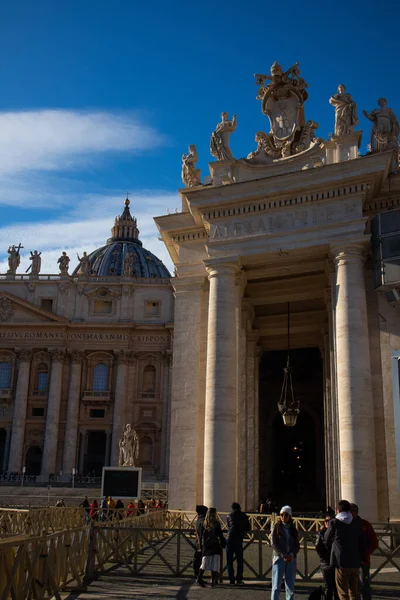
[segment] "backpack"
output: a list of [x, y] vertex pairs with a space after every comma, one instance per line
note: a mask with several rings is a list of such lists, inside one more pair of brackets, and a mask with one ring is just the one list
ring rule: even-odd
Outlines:
[[209, 528], [209, 527], [203, 530], [203, 548], [206, 550], [212, 550], [219, 547], [220, 545], [220, 540], [214, 528]]

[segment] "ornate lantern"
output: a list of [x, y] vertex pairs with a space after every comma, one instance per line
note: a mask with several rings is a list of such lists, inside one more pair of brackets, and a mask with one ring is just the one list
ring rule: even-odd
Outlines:
[[300, 411], [299, 402], [295, 400], [294, 396], [292, 380], [292, 373], [290, 365], [290, 303], [288, 303], [288, 309], [287, 313], [288, 317], [287, 343], [288, 347], [287, 363], [284, 369], [284, 378], [279, 402], [278, 403], [278, 408], [282, 416], [285, 427], [286, 426], [292, 427], [296, 425], [297, 417]]

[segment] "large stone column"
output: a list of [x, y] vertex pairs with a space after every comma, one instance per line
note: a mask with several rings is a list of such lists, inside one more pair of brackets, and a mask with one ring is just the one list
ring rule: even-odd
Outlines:
[[336, 309], [335, 313], [338, 415], [339, 420], [340, 462], [341, 490], [344, 498], [359, 505], [361, 514], [371, 521], [377, 519], [377, 493], [376, 470], [375, 439], [368, 328], [364, 273], [366, 241], [356, 243], [338, 243], [330, 247], [336, 264]]
[[202, 322], [201, 318], [205, 277], [179, 277], [172, 280], [175, 293], [174, 346], [173, 357], [171, 408], [169, 490], [169, 506], [174, 509], [192, 510], [196, 503], [202, 503], [202, 491], [198, 489], [196, 472], [199, 428], [199, 395], [200, 359], [199, 354]]
[[162, 399], [163, 402], [162, 407], [162, 417], [161, 440], [160, 476], [163, 478], [167, 477], [168, 467], [168, 461], [169, 455], [168, 451], [169, 441], [169, 429], [170, 421], [169, 417], [170, 413], [170, 367], [172, 358], [170, 350], [167, 350], [164, 355], [163, 368], [163, 384], [162, 388], [163, 392]]
[[10, 454], [8, 466], [8, 470], [12, 472], [21, 472], [22, 468], [23, 450], [25, 431], [26, 416], [30, 366], [32, 355], [31, 351], [22, 350], [19, 354], [19, 366], [13, 415], [11, 439]]
[[237, 380], [236, 375], [237, 341], [235, 322], [235, 317], [238, 298], [235, 287], [236, 277], [239, 267], [237, 260], [221, 259], [205, 261], [210, 281], [208, 327], [206, 393], [204, 446], [204, 505], [215, 507], [220, 511], [227, 511], [235, 497], [236, 485], [236, 460], [237, 426], [236, 420], [237, 402]]
[[73, 351], [71, 354], [71, 365], [68, 394], [67, 418], [64, 445], [63, 468], [63, 472], [66, 476], [72, 474], [72, 469], [76, 467], [78, 435], [79, 408], [80, 394], [80, 386], [82, 366], [82, 361], [84, 356], [83, 352]]
[[46, 423], [41, 475], [46, 476], [56, 471], [57, 446], [58, 442], [59, 423], [63, 364], [65, 353], [65, 349], [55, 349], [50, 351], [52, 358], [50, 380], [47, 408]]
[[115, 395], [113, 417], [112, 442], [111, 447], [111, 466], [118, 466], [119, 454], [119, 447], [118, 443], [123, 433], [126, 408], [126, 389], [128, 364], [132, 357], [132, 353], [123, 351], [117, 355], [117, 371], [115, 389]]

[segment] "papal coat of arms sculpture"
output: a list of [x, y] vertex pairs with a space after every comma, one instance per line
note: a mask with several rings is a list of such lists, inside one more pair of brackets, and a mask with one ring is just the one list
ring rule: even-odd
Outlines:
[[[245, 181], [282, 172], [297, 171], [358, 158], [362, 132], [354, 129], [359, 123], [356, 103], [344, 84], [339, 84], [337, 91], [329, 100], [335, 111], [334, 133], [330, 134], [330, 139], [324, 140], [314, 134], [319, 125], [314, 121], [305, 119], [305, 103], [308, 97], [306, 80], [301, 77], [298, 62], [285, 71], [277, 61], [271, 65], [270, 74], [256, 74], [255, 78], [258, 89], [257, 100], [261, 101], [262, 113], [268, 117], [270, 127], [268, 132], [259, 130], [255, 136], [257, 147], [244, 158], [235, 158], [230, 147], [230, 138], [239, 125], [236, 114], [230, 118], [227, 112], [222, 112], [220, 121], [212, 132], [210, 140], [210, 153], [217, 161], [209, 163], [210, 175], [203, 183], [217, 185]], [[369, 152], [393, 151], [393, 159], [390, 172], [397, 172], [399, 163], [399, 125], [394, 111], [386, 106], [386, 99], [382, 98], [378, 101], [380, 108], [369, 113], [363, 111], [364, 116], [373, 122]], [[191, 145], [189, 154], [182, 157], [182, 180], [186, 187], [191, 188], [201, 185], [201, 174], [196, 165], [198, 158], [196, 147]]]

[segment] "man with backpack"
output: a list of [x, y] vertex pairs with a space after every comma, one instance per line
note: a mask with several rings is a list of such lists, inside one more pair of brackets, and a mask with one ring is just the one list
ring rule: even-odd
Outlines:
[[[231, 585], [243, 585], [243, 539], [246, 532], [250, 530], [250, 525], [248, 517], [241, 509], [240, 504], [236, 502], [231, 505], [232, 511], [227, 518], [228, 535], [226, 549], [228, 574]], [[235, 578], [233, 563], [235, 557], [236, 557], [237, 567], [237, 573]]]

